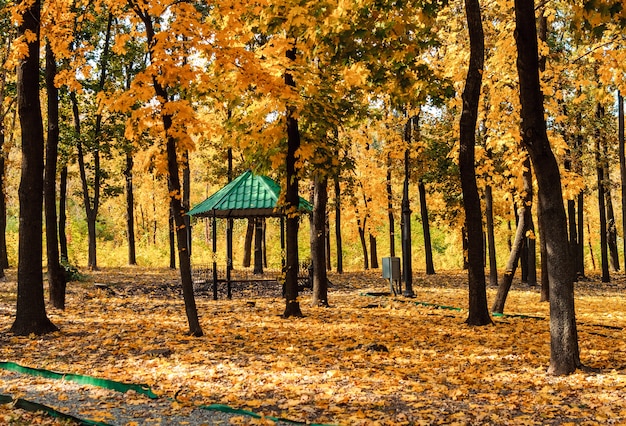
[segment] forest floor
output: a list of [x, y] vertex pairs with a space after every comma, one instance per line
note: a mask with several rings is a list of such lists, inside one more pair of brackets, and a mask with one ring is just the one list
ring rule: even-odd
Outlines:
[[[0, 365], [22, 366], [149, 387], [156, 399], [134, 389], [124, 393], [88, 384], [73, 383], [70, 375], [61, 380], [0, 368], [0, 394], [40, 402], [93, 424], [274, 424], [276, 417], [296, 422], [351, 425], [390, 424], [488, 424], [499, 425], [626, 424], [626, 278], [616, 275], [611, 283], [603, 284], [595, 278], [576, 284], [577, 321], [582, 362], [595, 370], [579, 371], [565, 378], [546, 375], [549, 362], [549, 339], [548, 304], [539, 302], [539, 289], [515, 282], [506, 304], [506, 312], [519, 315], [493, 317], [494, 325], [473, 328], [465, 324], [468, 297], [465, 272], [442, 272], [430, 277], [417, 273], [414, 284], [416, 299], [380, 295], [389, 289], [379, 272], [331, 274], [330, 308], [311, 308], [309, 294], [305, 292], [299, 301], [305, 318], [282, 319], [284, 303], [276, 284], [266, 283], [263, 291], [234, 290], [232, 300], [213, 300], [207, 292], [200, 292], [196, 299], [205, 337], [189, 337], [177, 271], [130, 267], [92, 272], [85, 281], [69, 283], [66, 311], [48, 308], [48, 315], [61, 331], [43, 336], [16, 337], [8, 333], [15, 314], [15, 270], [0, 285]], [[62, 424], [66, 422], [19, 409], [19, 404], [0, 404], [0, 424]], [[269, 417], [254, 417], [242, 412], [227, 413], [202, 409], [215, 403]], [[496, 289], [489, 288], [490, 304]]]

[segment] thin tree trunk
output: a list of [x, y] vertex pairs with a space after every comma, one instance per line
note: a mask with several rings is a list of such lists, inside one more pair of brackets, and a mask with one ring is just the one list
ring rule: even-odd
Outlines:
[[460, 140], [459, 165], [465, 215], [465, 229], [467, 233], [468, 250], [469, 314], [466, 322], [471, 325], [486, 325], [492, 322], [489, 313], [487, 304], [485, 274], [483, 264], [484, 252], [481, 210], [475, 172], [475, 136], [484, 62], [484, 37], [479, 0], [465, 0], [465, 8], [470, 40], [470, 56], [465, 88], [462, 95], [463, 103], [463, 109], [460, 121]]
[[316, 175], [314, 182], [313, 211], [311, 222], [311, 258], [313, 270], [313, 283], [312, 306], [319, 306], [328, 307], [328, 283], [326, 270], [325, 242], [326, 210], [328, 198], [328, 178], [325, 176]]
[[255, 218], [248, 218], [247, 220], [246, 235], [245, 233], [244, 246], [243, 267], [248, 268], [251, 266], [252, 253], [252, 243], [254, 234], [255, 224]]
[[329, 217], [327, 213], [325, 220], [325, 237], [324, 235], [325, 247], [326, 267], [327, 271], [328, 271], [332, 270], [331, 257], [331, 253], [330, 230], [330, 226]]
[[66, 276], [60, 264], [59, 253], [59, 243], [57, 229], [56, 198], [56, 178], [59, 136], [59, 102], [58, 91], [54, 82], [57, 72], [55, 57], [49, 42], [46, 45], [46, 81], [47, 99], [48, 129], [45, 156], [46, 156], [44, 176], [44, 199], [46, 230], [46, 241], [49, 290], [49, 298], [53, 306], [60, 309], [65, 309], [66, 281]]
[[426, 274], [429, 275], [434, 275], [435, 271], [433, 261], [433, 256], [431, 238], [428, 211], [426, 200], [426, 191], [424, 182], [420, 179], [418, 186], [422, 224], [424, 239], [425, 254]]
[[576, 268], [578, 277], [585, 277], [585, 270], [584, 247], [584, 194], [582, 190], [578, 196], [577, 204], [578, 222], [578, 252], [576, 256], [577, 264], [577, 268]]
[[393, 210], [393, 202], [392, 185], [391, 178], [392, 180], [391, 169], [391, 154], [388, 152], [387, 159], [386, 189], [387, 194], [388, 208], [389, 234], [390, 254], [391, 257], [395, 257], [395, 222]]
[[517, 222], [517, 228], [512, 248], [506, 265], [504, 274], [499, 286], [497, 294], [492, 307], [492, 312], [499, 313], [503, 313], [506, 300], [520, 259], [522, 255], [522, 247], [526, 238], [526, 234], [530, 226], [531, 218], [531, 205], [533, 196], [532, 189], [532, 173], [531, 168], [530, 159], [527, 155], [522, 166], [524, 169], [523, 180], [524, 184], [523, 193], [523, 197], [518, 205]]
[[[288, 106], [286, 111], [287, 133], [286, 176], [285, 199], [285, 210], [287, 214], [285, 231], [286, 235], [286, 260], [285, 283], [285, 297], [286, 307], [283, 315], [285, 318], [294, 316], [301, 318], [302, 314], [298, 299], [298, 290], [297, 279], [299, 270], [298, 259], [298, 238], [299, 216], [293, 213], [299, 208], [298, 180], [298, 171], [296, 165], [296, 153], [300, 146], [300, 134], [294, 106]], [[295, 87], [295, 82], [292, 76], [288, 71], [285, 75], [285, 84], [289, 87]], [[291, 61], [296, 61], [296, 51], [294, 47], [287, 51], [286, 56]]]
[[337, 176], [334, 183], [335, 203], [335, 234], [336, 240], [337, 262], [337, 273], [342, 274], [343, 272], [343, 251], [342, 246], [341, 223], [341, 193], [340, 188], [339, 177]]
[[[167, 166], [168, 174], [167, 178], [170, 203], [170, 211], [173, 215], [176, 235], [182, 291], [189, 328], [189, 334], [198, 337], [202, 336], [203, 332], [199, 322], [198, 313], [194, 295], [191, 268], [190, 252], [188, 244], [187, 231], [184, 217], [186, 213], [182, 199], [183, 195], [180, 179], [176, 138], [170, 133], [173, 125], [173, 118], [171, 114], [165, 112], [170, 98], [166, 87], [162, 85], [157, 77], [153, 75], [152, 82], [156, 97], [160, 103], [161, 118], [166, 141]], [[150, 15], [137, 11], [145, 26], [147, 46], [153, 46], [155, 35], [153, 24]], [[149, 54], [151, 60], [154, 53], [151, 48]]]
[[542, 227], [542, 221], [541, 217], [542, 213], [542, 210], [540, 206], [541, 201], [539, 198], [538, 203], [538, 227], [540, 239], [540, 248], [541, 270], [541, 285], [540, 302], [549, 302], [550, 298], [550, 294], [549, 287], [550, 285], [548, 269], [548, 258], [546, 242], [544, 237], [544, 233]]
[[[616, 272], [620, 270], [620, 266], [617, 242], [617, 229], [612, 199], [612, 192], [609, 185], [605, 189], [605, 200], [607, 212], [607, 241], [610, 257], [610, 265], [613, 271]], [[608, 170], [605, 170], [605, 176], [608, 176]]]
[[608, 254], [607, 222], [606, 217], [605, 194], [605, 182], [604, 169], [601, 157], [601, 148], [599, 138], [596, 138], [596, 160], [597, 182], [598, 204], [600, 232], [601, 265], [602, 272], [601, 282], [610, 282], [610, 278]]
[[403, 195], [401, 204], [402, 210], [401, 228], [402, 242], [402, 274], [405, 285], [405, 289], [403, 295], [407, 297], [414, 297], [413, 285], [412, 250], [411, 215], [409, 192], [410, 168], [410, 152], [408, 147], [411, 143], [413, 131], [413, 117], [409, 117], [405, 126], [404, 139], [407, 144], [404, 154], [404, 174]]
[[254, 237], [254, 267], [253, 274], [263, 274], [263, 251], [262, 247], [263, 237], [263, 223], [262, 218], [258, 217], [254, 219], [255, 224]]
[[515, 0], [515, 16], [516, 20], [515, 37], [517, 48], [517, 63], [520, 91], [522, 134], [522, 142], [529, 152], [537, 178], [542, 237], [546, 242], [548, 256], [547, 263], [550, 286], [550, 327], [551, 345], [549, 374], [557, 375], [572, 374], [580, 365], [578, 340], [575, 315], [573, 286], [574, 280], [573, 268], [574, 264], [569, 252], [567, 221], [564, 208], [559, 167], [548, 140], [539, 75], [538, 48], [534, 0]]
[[372, 269], [378, 269], [379, 267], [377, 251], [377, 243], [376, 238], [374, 235], [370, 233], [369, 235], [370, 249], [370, 264]]
[[59, 198], [59, 219], [58, 217], [59, 224], [58, 228], [60, 248], [60, 261], [66, 263], [69, 261], [68, 254], [68, 250], [66, 230], [66, 210], [67, 188], [68, 170], [67, 165], [64, 165], [61, 170], [60, 175]]
[[124, 171], [125, 181], [126, 207], [126, 221], [128, 250], [128, 265], [137, 265], [136, 256], [135, 231], [134, 216], [134, 202], [133, 179], [133, 158], [131, 152], [126, 152], [126, 162]]
[[20, 185], [18, 191], [20, 209], [19, 234], [19, 254], [17, 280], [17, 300], [16, 315], [10, 331], [17, 335], [43, 334], [59, 330], [47, 317], [44, 300], [42, 262], [43, 258], [42, 239], [43, 223], [42, 218], [44, 178], [44, 136], [39, 93], [39, 73], [40, 45], [39, 28], [41, 4], [39, 0], [35, 0], [25, 6], [18, 29], [18, 37], [22, 38], [27, 33], [34, 34], [34, 37], [26, 37], [25, 41], [28, 51], [17, 67], [17, 92], [19, 116], [22, 138], [21, 150], [22, 154]]
[[626, 153], [624, 147], [625, 143], [624, 130], [624, 98], [618, 90], [617, 95], [617, 108], [618, 112], [617, 114], [618, 126], [617, 135], [619, 146], [619, 171], [621, 184], [622, 198], [622, 249], [624, 257], [623, 261], [624, 267], [624, 271], [626, 274]]
[[359, 238], [362, 250], [363, 256], [363, 266], [364, 270], [369, 270], [369, 260], [367, 246], [365, 236], [365, 227], [367, 218], [364, 218], [362, 223], [357, 209], [356, 215], [357, 217], [357, 223]]
[[176, 269], [176, 238], [174, 218], [174, 214], [170, 207], [169, 211], [170, 213], [168, 218], [169, 252], [170, 256], [169, 257], [169, 265], [170, 269]]
[[5, 126], [5, 120], [13, 102], [9, 105], [5, 105], [5, 95], [7, 88], [7, 69], [6, 64], [10, 50], [12, 39], [10, 31], [6, 36], [6, 53], [2, 60], [2, 64], [0, 64], [0, 278], [4, 278], [5, 274], [4, 270], [9, 267], [8, 260], [8, 256], [6, 239], [7, 211], [5, 192], [5, 171], [6, 173], [4, 146], [6, 138], [5, 133], [7, 130]]
[[531, 210], [528, 236], [526, 237], [528, 249], [528, 282], [527, 280], [529, 286], [537, 286], [537, 273], [536, 250], [536, 239], [535, 228], [534, 223], [532, 217], [532, 212]]
[[493, 215], [493, 202], [492, 189], [491, 185], [487, 185], [485, 189], [485, 202], [486, 206], [485, 210], [488, 247], [488, 251], [490, 274], [489, 273], [490, 286], [494, 287], [498, 287], [498, 282], [496, 258], [495, 237]]

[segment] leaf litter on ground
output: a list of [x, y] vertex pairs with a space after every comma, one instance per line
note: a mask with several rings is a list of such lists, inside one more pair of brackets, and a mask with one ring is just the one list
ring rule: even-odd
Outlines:
[[[176, 271], [134, 267], [95, 271], [87, 282], [69, 284], [66, 311], [48, 308], [49, 316], [61, 331], [49, 335], [18, 337], [7, 333], [14, 317], [15, 282], [10, 279], [0, 285], [0, 360], [56, 371], [94, 376], [129, 383], [144, 383], [161, 396], [169, 398], [171, 415], [200, 405], [223, 404], [265, 415], [312, 423], [352, 424], [597, 424], [626, 422], [626, 346], [623, 329], [626, 325], [625, 279], [618, 277], [608, 286], [594, 279], [576, 284], [577, 314], [582, 362], [598, 371], [581, 371], [565, 378], [546, 375], [549, 358], [549, 322], [535, 318], [548, 318], [549, 305], [539, 302], [539, 289], [516, 284], [507, 301], [506, 312], [527, 315], [495, 317], [493, 326], [473, 327], [465, 325], [467, 298], [466, 273], [458, 272], [416, 277], [414, 287], [416, 299], [365, 295], [387, 291], [388, 284], [378, 272], [331, 274], [330, 308], [311, 308], [306, 291], [299, 300], [306, 317], [297, 319], [281, 319], [284, 303], [275, 284], [263, 283], [269, 290], [252, 295], [234, 291], [232, 300], [213, 300], [208, 293], [196, 297], [204, 335], [201, 339], [185, 335], [187, 325]], [[105, 399], [111, 404], [83, 410], [84, 417], [107, 420], [114, 407], [143, 404], [145, 397], [131, 393]], [[21, 377], [11, 384], [16, 392], [36, 385], [37, 379]], [[462, 310], [440, 309], [436, 306], [458, 306]], [[252, 422], [257, 420], [236, 417], [232, 421]], [[2, 405], [0, 417], [10, 415]], [[490, 302], [496, 290], [489, 288]]]

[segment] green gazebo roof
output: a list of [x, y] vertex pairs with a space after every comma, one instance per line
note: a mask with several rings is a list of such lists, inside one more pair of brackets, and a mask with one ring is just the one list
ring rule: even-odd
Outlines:
[[[195, 206], [189, 211], [187, 215], [198, 217], [218, 217], [222, 218], [237, 217], [276, 217], [281, 215], [276, 206], [280, 192], [280, 186], [269, 177], [252, 174], [251, 170], [247, 171], [200, 203]], [[309, 212], [313, 209], [308, 201], [300, 197], [299, 209]]]

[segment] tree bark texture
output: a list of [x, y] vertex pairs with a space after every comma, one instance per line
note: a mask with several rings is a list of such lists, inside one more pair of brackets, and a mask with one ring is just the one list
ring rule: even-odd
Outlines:
[[343, 252], [342, 245], [341, 222], [341, 192], [340, 188], [339, 177], [336, 177], [334, 182], [335, 204], [335, 234], [337, 257], [337, 273], [342, 275], [343, 271]]
[[128, 265], [137, 265], [136, 256], [135, 231], [134, 214], [134, 202], [133, 179], [133, 167], [134, 163], [132, 153], [128, 152], [126, 154], [126, 161], [124, 170], [126, 203], [126, 224], [127, 232], [128, 254]]
[[401, 225], [402, 257], [402, 275], [405, 286], [404, 295], [408, 297], [414, 297], [413, 285], [412, 250], [411, 215], [409, 192], [410, 170], [410, 154], [409, 147], [412, 141], [413, 129], [413, 117], [409, 117], [405, 126], [404, 139], [407, 145], [404, 154], [404, 176], [403, 193], [401, 205], [402, 213]]
[[45, 72], [47, 96], [47, 105], [48, 123], [47, 140], [45, 152], [44, 183], [44, 208], [46, 231], [47, 268], [49, 288], [49, 299], [53, 306], [60, 309], [65, 309], [66, 283], [65, 273], [60, 263], [56, 205], [56, 178], [59, 136], [59, 103], [58, 90], [55, 85], [54, 80], [57, 74], [56, 59], [49, 42], [46, 45], [46, 68]]
[[325, 244], [326, 210], [328, 198], [328, 178], [325, 176], [316, 175], [314, 182], [313, 209], [311, 223], [311, 258], [313, 269], [313, 283], [312, 306], [329, 306], [328, 297], [328, 285], [325, 250]]
[[498, 287], [498, 275], [496, 259], [495, 236], [493, 216], [493, 198], [491, 185], [487, 185], [485, 189], [485, 203], [486, 207], [485, 210], [487, 234], [489, 267], [489, 285], [493, 287]]
[[260, 216], [254, 219], [255, 226], [254, 229], [254, 265], [253, 274], [263, 274], [263, 220]]
[[66, 230], [66, 208], [67, 190], [68, 170], [67, 165], [62, 167], [60, 174], [59, 197], [59, 215], [58, 219], [59, 223], [58, 227], [60, 248], [60, 256], [61, 262], [69, 262], [68, 254], [68, 250]]
[[393, 200], [392, 185], [391, 178], [392, 180], [391, 167], [391, 157], [389, 152], [387, 158], [386, 188], [388, 205], [389, 234], [390, 254], [391, 257], [395, 257], [395, 220], [393, 210]]
[[39, 86], [40, 33], [39, 28], [41, 5], [40, 0], [35, 0], [25, 8], [17, 35], [21, 37], [28, 32], [35, 35], [34, 40], [27, 41], [28, 55], [20, 61], [17, 70], [17, 91], [19, 118], [22, 135], [22, 147], [21, 177], [18, 193], [20, 209], [17, 285], [17, 299], [16, 316], [10, 331], [17, 335], [41, 334], [56, 331], [57, 327], [47, 317], [44, 299], [42, 263], [43, 256], [42, 241], [43, 222], [42, 218], [44, 177], [44, 137], [40, 103]]
[[467, 235], [467, 248], [469, 291], [469, 314], [466, 322], [471, 325], [486, 325], [491, 323], [487, 304], [485, 275], [483, 265], [484, 251], [481, 208], [475, 173], [475, 136], [478, 110], [482, 81], [482, 74], [484, 63], [484, 36], [481, 17], [480, 5], [478, 0], [465, 0], [465, 8], [470, 40], [470, 58], [465, 87], [462, 95], [463, 107], [460, 122], [460, 138], [459, 165], [465, 215], [465, 228]]
[[621, 191], [622, 217], [622, 221], [623, 251], [623, 262], [625, 272], [626, 270], [626, 166], [625, 137], [624, 105], [624, 99], [619, 90], [617, 95], [618, 101], [618, 133], [619, 155], [620, 169]]
[[516, 24], [515, 37], [517, 45], [517, 65], [520, 84], [520, 94], [522, 129], [522, 141], [530, 155], [537, 178], [542, 240], [545, 240], [548, 258], [547, 262], [550, 290], [550, 328], [551, 344], [549, 373], [557, 375], [569, 374], [575, 371], [580, 365], [577, 331], [575, 317], [573, 284], [574, 278], [572, 257], [570, 257], [566, 215], [564, 208], [559, 167], [548, 140], [544, 113], [543, 98], [539, 78], [538, 49], [534, 0], [515, 0], [515, 12]]
[[605, 283], [610, 281], [610, 277], [608, 253], [608, 234], [606, 214], [605, 195], [605, 181], [604, 168], [602, 163], [600, 141], [596, 138], [596, 150], [595, 154], [596, 160], [597, 184], [598, 207], [599, 215], [600, 238], [601, 260], [601, 269], [602, 273], [601, 277], [601, 281]]
[[426, 199], [426, 191], [424, 182], [420, 179], [418, 186], [420, 204], [420, 208], [424, 241], [426, 275], [435, 275], [433, 259], [433, 255], [431, 238], [427, 204]]
[[526, 235], [532, 221], [531, 212], [533, 194], [532, 189], [532, 176], [530, 160], [528, 155], [523, 163], [524, 172], [523, 177], [524, 186], [523, 190], [524, 192], [517, 210], [517, 228], [514, 240], [501, 282], [492, 307], [492, 312], [497, 313], [503, 313], [505, 304], [522, 252], [522, 247], [526, 239]]
[[[298, 212], [299, 200], [298, 184], [299, 184], [298, 172], [296, 168], [296, 153], [300, 147], [300, 134], [297, 120], [293, 106], [288, 106], [286, 115], [287, 133], [287, 151], [285, 163], [286, 167], [285, 210], [287, 215], [285, 224], [286, 242], [285, 300], [287, 304], [283, 315], [285, 318], [292, 317], [301, 317], [302, 315], [298, 299], [298, 289], [297, 280], [299, 268], [298, 259], [298, 238], [299, 216]], [[288, 71], [285, 75], [285, 84], [289, 87], [295, 87], [295, 82], [292, 76]], [[286, 52], [286, 57], [292, 61], [296, 60], [296, 51], [294, 46]]]
[[244, 242], [244, 252], [242, 266], [246, 268], [251, 267], [252, 252], [252, 243], [254, 235], [255, 223], [254, 218], [247, 218], [247, 224]]
[[[198, 337], [202, 336], [203, 332], [199, 322], [198, 313], [194, 295], [191, 268], [190, 251], [188, 246], [187, 229], [185, 222], [185, 210], [182, 199], [183, 198], [177, 152], [177, 145], [175, 137], [170, 134], [173, 124], [173, 118], [171, 114], [161, 112], [161, 118], [166, 140], [167, 165], [168, 173], [168, 188], [170, 196], [170, 210], [173, 215], [178, 253], [182, 289], [189, 329], [188, 334]], [[152, 81], [156, 96], [161, 104], [161, 111], [166, 111], [166, 105], [170, 98], [166, 88], [159, 81], [157, 77], [153, 76]], [[152, 20], [146, 13], [141, 15], [145, 26], [147, 43], [150, 48], [151, 57], [155, 36]]]

